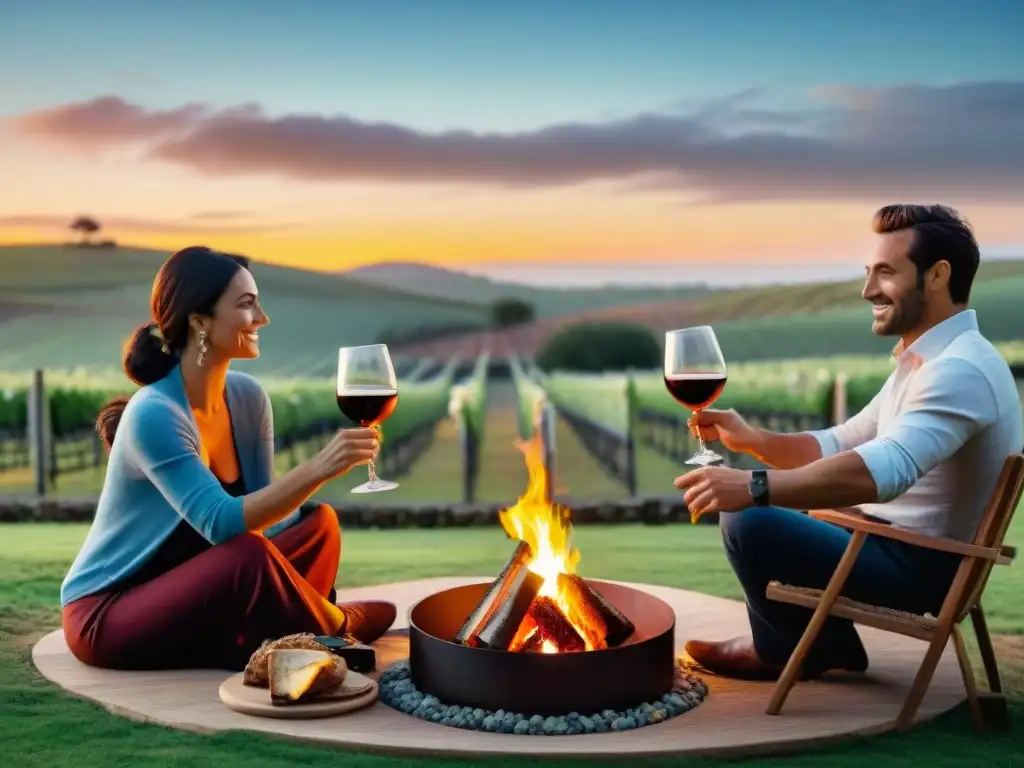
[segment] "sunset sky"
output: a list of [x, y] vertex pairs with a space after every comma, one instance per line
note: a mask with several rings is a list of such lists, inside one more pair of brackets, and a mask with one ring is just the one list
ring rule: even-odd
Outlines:
[[796, 1], [534, 2], [262, 2], [167, 3], [6, 0], [0, 9], [0, 169], [0, 243], [69, 239], [66, 224], [78, 213], [95, 214], [118, 241], [169, 249], [200, 242], [291, 265], [333, 270], [385, 260], [419, 261], [521, 275], [543, 266], [569, 278], [583, 266], [646, 275], [789, 263], [815, 269], [857, 268], [871, 243], [870, 213], [893, 201], [947, 202], [969, 216], [987, 255], [1024, 254], [1024, 2], [904, 0], [846, 3]]

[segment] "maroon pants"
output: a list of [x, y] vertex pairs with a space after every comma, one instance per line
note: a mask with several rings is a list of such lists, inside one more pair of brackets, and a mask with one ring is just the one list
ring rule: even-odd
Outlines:
[[148, 574], [107, 591], [81, 598], [65, 606], [62, 616], [66, 642], [76, 658], [89, 665], [117, 669], [217, 668], [241, 670], [261, 641], [299, 632], [335, 634], [344, 620], [334, 601], [333, 588], [341, 555], [341, 535], [337, 517], [332, 507], [321, 505], [274, 538], [248, 532], [216, 546], [210, 545], [185, 523], [158, 552]]

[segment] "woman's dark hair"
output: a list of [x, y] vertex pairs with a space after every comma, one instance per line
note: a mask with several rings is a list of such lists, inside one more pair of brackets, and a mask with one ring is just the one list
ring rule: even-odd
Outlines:
[[[191, 246], [180, 250], [171, 255], [161, 267], [154, 281], [151, 296], [151, 320], [137, 328], [124, 344], [123, 363], [127, 376], [138, 385], [148, 385], [165, 377], [178, 363], [189, 336], [189, 315], [194, 313], [212, 315], [214, 307], [239, 269], [249, 269], [250, 261], [246, 257], [218, 252], [204, 246]], [[99, 414], [96, 425], [97, 431], [108, 448], [112, 445], [116, 429], [128, 398], [119, 396], [106, 404]]]

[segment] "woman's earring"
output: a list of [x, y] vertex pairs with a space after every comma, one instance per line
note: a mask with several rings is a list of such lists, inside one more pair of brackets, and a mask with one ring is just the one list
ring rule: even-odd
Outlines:
[[206, 343], [206, 337], [207, 335], [205, 331], [200, 331], [198, 335], [199, 347], [199, 354], [197, 360], [197, 365], [202, 367], [208, 350]]

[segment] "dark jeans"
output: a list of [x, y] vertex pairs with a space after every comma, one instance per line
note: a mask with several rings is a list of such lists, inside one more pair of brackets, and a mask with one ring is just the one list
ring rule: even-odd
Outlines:
[[[805, 630], [812, 614], [812, 610], [771, 600], [764, 597], [770, 580], [786, 585], [824, 589], [829, 582], [852, 536], [851, 532], [798, 511], [776, 507], [753, 507], [740, 512], [720, 514], [719, 518], [726, 554], [744, 590], [755, 647], [762, 661], [772, 664], [785, 664]], [[841, 594], [853, 600], [919, 614], [929, 612], [936, 616], [961, 560], [959, 555], [931, 550], [875, 536], [867, 537]], [[807, 665], [840, 663], [864, 657], [865, 650], [851, 621], [829, 616], [808, 657]]]

